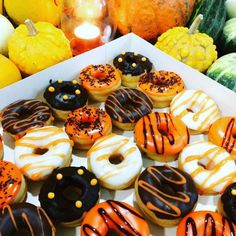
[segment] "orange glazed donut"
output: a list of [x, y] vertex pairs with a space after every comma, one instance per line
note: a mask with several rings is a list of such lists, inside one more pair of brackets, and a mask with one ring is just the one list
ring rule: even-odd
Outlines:
[[209, 130], [208, 136], [210, 141], [218, 146], [220, 146], [224, 148], [229, 153], [234, 156], [236, 156], [236, 117], [222, 117], [224, 118], [220, 118], [214, 122], [211, 126]]
[[109, 235], [130, 236], [149, 236], [150, 234], [148, 225], [145, 220], [136, 209], [124, 202], [109, 200], [99, 204], [93, 207], [84, 218], [81, 228], [81, 236], [102, 236]]
[[163, 71], [159, 71], [155, 72], [151, 72], [147, 74], [142, 75], [139, 80], [138, 84], [138, 88], [148, 95], [151, 99], [153, 102], [154, 107], [159, 108], [165, 107], [169, 106], [171, 101], [177, 93], [181, 92], [184, 88], [184, 83], [180, 76], [173, 72]]
[[167, 113], [162, 113], [154, 112], [143, 117], [138, 121], [135, 127], [134, 131], [134, 135], [135, 141], [140, 149], [146, 153], [149, 158], [160, 161], [166, 161], [166, 162], [175, 160], [177, 155], [189, 142], [189, 134], [188, 129], [181, 120]]
[[90, 65], [84, 68], [81, 72], [78, 79], [81, 84], [88, 92], [90, 96], [93, 100], [101, 102], [105, 101], [107, 96], [112, 92], [116, 90], [120, 87], [121, 83], [121, 77], [117, 69], [109, 64], [104, 64], [106, 65]]
[[193, 212], [189, 214], [183, 218], [178, 226], [177, 231], [177, 236], [235, 236], [236, 234], [236, 226], [229, 220], [220, 214], [215, 212], [209, 211], [196, 211], [198, 212]]
[[66, 132], [74, 142], [74, 147], [80, 149], [89, 149], [94, 143], [97, 139], [101, 137], [111, 133], [112, 129], [112, 125], [110, 116], [103, 110], [97, 107], [84, 107], [75, 110], [69, 114], [65, 122], [65, 130]]

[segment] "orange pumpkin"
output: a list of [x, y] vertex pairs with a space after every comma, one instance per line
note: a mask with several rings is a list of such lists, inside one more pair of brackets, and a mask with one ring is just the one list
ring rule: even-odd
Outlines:
[[114, 23], [122, 34], [126, 34], [132, 32], [147, 40], [156, 40], [157, 36], [161, 34], [171, 28], [177, 26], [184, 26], [190, 18], [195, 2], [195, 0], [108, 0], [108, 5], [111, 17]]

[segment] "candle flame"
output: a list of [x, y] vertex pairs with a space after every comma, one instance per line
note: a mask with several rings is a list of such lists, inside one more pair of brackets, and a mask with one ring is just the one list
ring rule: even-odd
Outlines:
[[86, 22], [82, 24], [76, 28], [75, 27], [74, 33], [78, 38], [87, 39], [92, 39], [98, 37], [100, 34], [100, 29], [96, 26], [90, 23]]

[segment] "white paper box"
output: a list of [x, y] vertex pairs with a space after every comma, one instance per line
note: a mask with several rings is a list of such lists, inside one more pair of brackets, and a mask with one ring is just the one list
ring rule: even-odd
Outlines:
[[[223, 116], [236, 116], [236, 108], [235, 104], [236, 98], [236, 93], [226, 88], [195, 70], [179, 62], [157, 49], [147, 42], [139, 37], [131, 33], [100, 47], [56, 65], [5, 88], [0, 91], [0, 109], [4, 108], [8, 104], [17, 100], [38, 97], [49, 83], [50, 78], [54, 81], [59, 79], [68, 80], [74, 79], [84, 67], [90, 64], [98, 64], [111, 63], [114, 57], [121, 53], [121, 51], [130, 51], [137, 52], [149, 58], [156, 70], [163, 70], [172, 71], [180, 75], [183, 79], [187, 89], [201, 89], [213, 98], [219, 107]], [[108, 199], [114, 199], [124, 201], [137, 207], [132, 189], [117, 191], [111, 191], [103, 189], [101, 192], [101, 201]], [[202, 209], [215, 210], [217, 202], [219, 196], [212, 196], [208, 197], [200, 196], [196, 210]], [[4, 134], [3, 136], [4, 142], [4, 159], [14, 161], [14, 145], [13, 140]], [[40, 183], [28, 182], [28, 194], [27, 201], [39, 205], [38, 196]], [[176, 228], [163, 229], [150, 223], [151, 232], [153, 236], [171, 236], [175, 235]], [[86, 165], [85, 152], [80, 152], [75, 149], [73, 157], [72, 166]], [[64, 236], [80, 236], [79, 227], [70, 229], [58, 227], [57, 231], [57, 235]], [[207, 136], [201, 135], [191, 136], [191, 142], [197, 140], [207, 140]], [[159, 163], [144, 158], [144, 166], [154, 165]], [[132, 136], [132, 132], [125, 132], [114, 130], [128, 136]], [[174, 162], [170, 165], [176, 166], [178, 164]]]

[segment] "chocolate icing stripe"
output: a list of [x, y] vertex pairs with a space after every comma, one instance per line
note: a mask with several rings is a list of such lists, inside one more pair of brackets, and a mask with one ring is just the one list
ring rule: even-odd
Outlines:
[[230, 139], [232, 135], [232, 131], [234, 126], [235, 120], [233, 117], [228, 124], [225, 132], [224, 137], [222, 141], [222, 145], [221, 146], [226, 149], [229, 153], [231, 153], [235, 143], [235, 138], [231, 144], [230, 146]]

